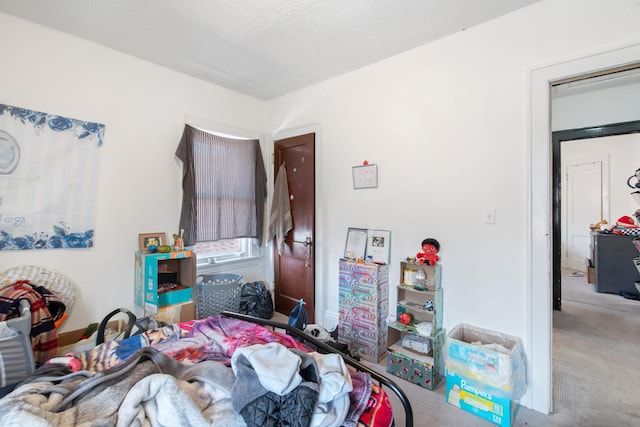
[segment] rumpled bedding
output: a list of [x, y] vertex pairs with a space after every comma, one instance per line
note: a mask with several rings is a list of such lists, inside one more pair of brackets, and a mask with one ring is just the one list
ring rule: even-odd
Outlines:
[[[300, 358], [300, 362], [291, 374], [289, 388], [305, 382], [307, 388], [304, 394], [311, 390], [315, 393], [312, 415], [302, 424], [295, 424], [288, 420], [282, 425], [337, 426], [354, 426], [370, 412], [379, 410], [372, 405], [372, 381], [368, 374], [347, 369], [343, 359], [336, 354], [322, 355], [314, 352], [290, 336], [249, 322], [222, 316], [214, 316], [205, 319], [170, 325], [119, 341], [110, 341], [65, 359], [65, 365], [45, 365], [0, 401], [0, 426], [61, 426], [74, 425], [87, 426], [192, 426], [207, 425], [231, 426], [260, 425], [255, 419], [243, 418], [233, 406], [233, 389], [259, 387], [259, 373], [268, 372], [278, 365], [268, 363], [274, 353]], [[245, 362], [243, 372], [249, 373], [240, 384], [232, 369], [232, 359], [236, 353]], [[389, 426], [381, 423], [366, 423], [371, 426]], [[316, 376], [316, 384], [308, 380]], [[292, 392], [285, 387], [280, 392]], [[297, 374], [302, 374], [302, 380], [298, 381]]]
[[111, 369], [96, 373], [81, 371], [60, 376], [52, 375], [45, 377], [36, 377], [20, 386], [0, 401], [0, 418], [3, 426], [142, 426], [147, 425], [170, 426], [245, 426], [244, 420], [233, 410], [231, 403], [231, 391], [235, 378], [229, 368], [219, 362], [207, 361], [193, 365], [182, 364], [148, 346], [135, 353], [125, 362]]
[[121, 341], [110, 341], [74, 356], [78, 361], [78, 365], [80, 370], [97, 371], [107, 369], [120, 363], [130, 356], [142, 347], [151, 346], [179, 361], [197, 363], [204, 360], [215, 360], [230, 366], [231, 357], [237, 348], [258, 344], [266, 344], [272, 342], [277, 342], [288, 348], [294, 348], [304, 351], [311, 351], [290, 336], [272, 331], [262, 326], [237, 319], [220, 316], [213, 316], [204, 319], [169, 325], [155, 330], [148, 331]]
[[[288, 349], [277, 342], [240, 348], [232, 355], [232, 368], [237, 378], [232, 393], [233, 406], [243, 417], [249, 426], [282, 426], [339, 427], [347, 417], [350, 403], [349, 394], [353, 389], [350, 375], [342, 357], [336, 354], [307, 353], [296, 349]], [[248, 418], [245, 414], [252, 414]]]

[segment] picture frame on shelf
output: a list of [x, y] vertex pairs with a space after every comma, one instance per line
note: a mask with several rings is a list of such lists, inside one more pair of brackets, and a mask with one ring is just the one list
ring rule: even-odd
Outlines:
[[367, 229], [348, 227], [347, 238], [345, 245], [344, 258], [353, 259], [365, 259], [367, 240]]
[[375, 230], [371, 229], [367, 231], [367, 243], [366, 252], [367, 260], [378, 263], [389, 264], [390, 260], [389, 255], [390, 257], [391, 232], [388, 230]]
[[348, 229], [343, 258], [348, 259], [361, 259], [369, 262], [373, 262], [383, 264], [389, 264], [390, 249], [391, 243], [391, 231], [387, 230], [368, 229], [362, 228], [349, 227]]
[[159, 246], [166, 245], [166, 233], [162, 232], [157, 232], [153, 233], [149, 233], [139, 234], [139, 244], [141, 252], [148, 252], [147, 245], [151, 239], [155, 239], [158, 245]]

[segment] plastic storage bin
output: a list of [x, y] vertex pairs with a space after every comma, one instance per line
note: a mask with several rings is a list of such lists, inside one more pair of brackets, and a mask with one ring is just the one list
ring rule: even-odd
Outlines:
[[196, 279], [196, 319], [200, 319], [219, 314], [223, 311], [239, 312], [240, 307], [242, 275], [236, 274], [212, 274], [210, 275], [199, 275]]

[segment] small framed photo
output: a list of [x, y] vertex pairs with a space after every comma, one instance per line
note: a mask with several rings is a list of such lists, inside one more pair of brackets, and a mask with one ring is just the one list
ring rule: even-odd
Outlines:
[[348, 230], [346, 243], [345, 245], [344, 258], [353, 259], [365, 259], [366, 248], [367, 242], [367, 229], [355, 228], [349, 227]]
[[387, 230], [368, 230], [367, 235], [367, 246], [366, 250], [367, 260], [374, 262], [385, 264], [389, 264], [390, 258], [391, 232]]
[[141, 252], [148, 252], [147, 248], [149, 244], [155, 242], [157, 246], [166, 245], [166, 233], [162, 232], [158, 232], [154, 233], [139, 234], [139, 243]]

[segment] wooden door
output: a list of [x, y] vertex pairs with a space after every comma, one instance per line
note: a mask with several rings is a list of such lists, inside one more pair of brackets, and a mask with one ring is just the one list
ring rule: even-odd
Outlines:
[[274, 148], [274, 178], [276, 176], [281, 164], [285, 163], [293, 226], [286, 238], [282, 255], [278, 254], [276, 245], [274, 245], [274, 277], [275, 311], [288, 315], [300, 299], [304, 299], [309, 323], [315, 323], [315, 264], [314, 260], [315, 246], [315, 134], [307, 134], [275, 141]]

